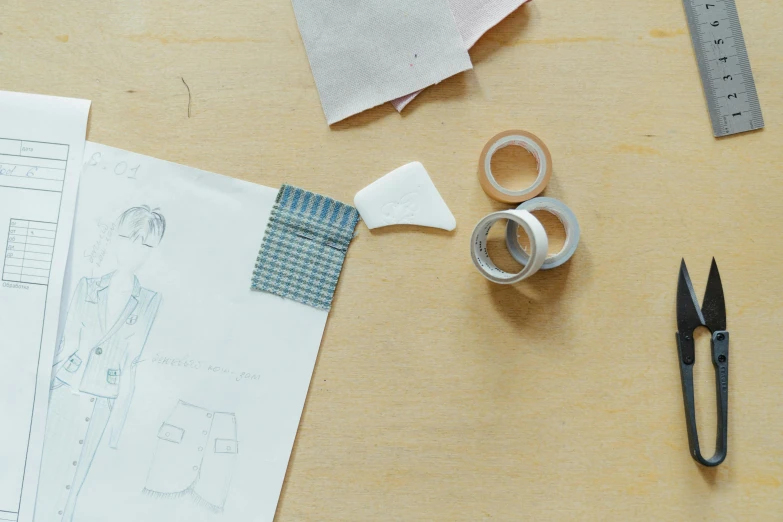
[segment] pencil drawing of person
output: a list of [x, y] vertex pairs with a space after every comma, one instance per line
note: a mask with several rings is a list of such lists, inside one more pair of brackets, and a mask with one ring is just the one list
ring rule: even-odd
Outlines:
[[113, 242], [116, 248], [117, 270], [98, 278], [81, 278], [72, 298], [55, 360], [40, 482], [35, 513], [35, 522], [72, 522], [78, 498], [104, 434], [108, 431], [108, 446], [116, 450], [133, 397], [136, 367], [157, 314], [161, 299], [159, 294], [141, 286], [135, 274], [144, 264], [163, 238], [167, 223], [161, 213], [146, 206], [127, 209], [116, 222], [117, 235]]

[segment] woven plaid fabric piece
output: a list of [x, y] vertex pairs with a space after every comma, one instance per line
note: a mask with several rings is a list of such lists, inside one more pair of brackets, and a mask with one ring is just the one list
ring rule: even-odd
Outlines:
[[288, 185], [283, 185], [277, 196], [257, 259], [251, 285], [252, 289], [267, 292], [324, 310], [329, 310], [345, 257], [359, 217], [358, 211], [353, 207], [321, 195]]

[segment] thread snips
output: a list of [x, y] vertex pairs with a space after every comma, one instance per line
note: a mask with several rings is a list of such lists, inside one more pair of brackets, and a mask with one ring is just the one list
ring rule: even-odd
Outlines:
[[[713, 258], [702, 306], [699, 306], [684, 259], [681, 264], [677, 292], [677, 315], [678, 331], [676, 335], [690, 453], [697, 462], [705, 466], [716, 466], [723, 462], [727, 453], [729, 349], [729, 333], [726, 328], [726, 314], [724, 293], [717, 265]], [[707, 460], [701, 455], [697, 430], [694, 394], [693, 369], [695, 362], [694, 331], [700, 327], [706, 327], [711, 333], [711, 344], [712, 360], [715, 370], [718, 420], [717, 435], [715, 454]]]

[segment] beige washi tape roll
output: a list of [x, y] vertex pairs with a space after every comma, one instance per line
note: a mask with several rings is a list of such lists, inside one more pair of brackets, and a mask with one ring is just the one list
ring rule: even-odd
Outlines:
[[[491, 197], [496, 200], [507, 203], [520, 203], [528, 200], [540, 194], [548, 184], [552, 171], [552, 160], [550, 152], [544, 143], [536, 136], [529, 132], [518, 130], [509, 130], [496, 135], [486, 144], [481, 154], [479, 162], [479, 180], [484, 191]], [[538, 167], [538, 174], [534, 184], [522, 190], [512, 190], [499, 185], [492, 172], [491, 161], [494, 154], [499, 150], [509, 146], [521, 146], [535, 157]]]

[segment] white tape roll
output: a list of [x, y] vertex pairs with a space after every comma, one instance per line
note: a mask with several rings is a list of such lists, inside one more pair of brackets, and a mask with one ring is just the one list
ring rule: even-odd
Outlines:
[[[558, 253], [546, 258], [541, 269], [552, 269], [560, 266], [569, 260], [573, 255], [578, 245], [580, 238], [580, 227], [576, 217], [569, 207], [557, 199], [546, 197], [538, 197], [520, 204], [516, 209], [531, 212], [543, 210], [555, 215], [562, 224], [565, 230], [566, 238], [562, 249]], [[526, 266], [531, 256], [521, 248], [517, 235], [518, 227], [515, 222], [509, 221], [507, 226], [506, 241], [508, 249], [517, 262]]]
[[[524, 210], [513, 209], [493, 213], [485, 217], [476, 225], [471, 238], [471, 257], [474, 264], [484, 277], [493, 282], [501, 284], [512, 284], [523, 280], [535, 274], [541, 267], [545, 260], [548, 249], [548, 240], [546, 232], [542, 224], [530, 213]], [[509, 273], [497, 267], [491, 259], [487, 250], [487, 241], [490, 229], [497, 222], [504, 219], [521, 226], [530, 239], [531, 251], [530, 260], [519, 273]]]

